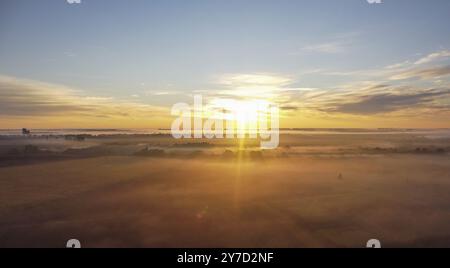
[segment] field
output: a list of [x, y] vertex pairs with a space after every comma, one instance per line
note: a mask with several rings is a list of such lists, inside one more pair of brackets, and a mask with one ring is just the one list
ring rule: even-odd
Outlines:
[[64, 247], [67, 240], [75, 238], [81, 241], [83, 247], [364, 247], [368, 239], [378, 238], [384, 247], [450, 247], [450, 140], [446, 138], [431, 138], [416, 134], [303, 134], [282, 136], [280, 148], [272, 151], [261, 151], [250, 141], [238, 147], [239, 141], [176, 141], [164, 135], [132, 136], [88, 137], [83, 141], [74, 141], [61, 138], [42, 138], [4, 137], [0, 142], [0, 247]]

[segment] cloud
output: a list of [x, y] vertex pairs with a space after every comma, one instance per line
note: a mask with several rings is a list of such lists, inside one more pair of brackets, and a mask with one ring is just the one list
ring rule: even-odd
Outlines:
[[283, 76], [274, 75], [270, 74], [230, 74], [222, 76], [219, 80], [219, 83], [225, 85], [234, 87], [251, 86], [283, 86], [291, 83], [291, 79]]
[[318, 88], [305, 91], [301, 90], [297, 91], [282, 91], [281, 94], [285, 97], [280, 103], [280, 109], [287, 113], [294, 115], [300, 113], [314, 115], [323, 118], [328, 118], [332, 116], [346, 115], [361, 116], [379, 115], [380, 114], [394, 116], [414, 115], [418, 116], [425, 111], [433, 113], [448, 111], [450, 108], [450, 87], [444, 85], [440, 88], [426, 88], [418, 86], [415, 87], [406, 85], [391, 85], [385, 82], [367, 81], [361, 81], [340, 86], [336, 88]]
[[180, 91], [176, 91], [173, 90], [169, 91], [148, 91], [144, 93], [148, 96], [162, 96], [177, 95], [184, 94]]
[[345, 102], [346, 98], [342, 98], [338, 101], [330, 103], [323, 110], [327, 112], [333, 112], [362, 115], [369, 115], [383, 113], [387, 113], [407, 109], [422, 107], [433, 108], [433, 104], [437, 99], [450, 96], [450, 89], [436, 90], [438, 89], [431, 89], [433, 90], [419, 91], [414, 93], [402, 92], [390, 92], [367, 95], [353, 96], [354, 100], [350, 102]]
[[401, 72], [398, 73], [390, 77], [391, 80], [401, 80], [413, 78], [426, 79], [432, 79], [439, 78], [445, 76], [450, 75], [450, 65], [446, 65], [448, 66], [441, 66], [424, 69], [418, 69], [408, 70]]
[[110, 98], [90, 96], [83, 95], [83, 92], [75, 90], [65, 86], [30, 80], [20, 79], [7, 76], [0, 76], [0, 116], [5, 117], [23, 116], [30, 117], [69, 116], [86, 117], [136, 117], [161, 115], [166, 109], [161, 107], [157, 107], [140, 103], [135, 103], [117, 100]]
[[449, 64], [444, 61], [450, 57], [450, 51], [446, 50], [442, 50], [428, 55], [416, 61], [412, 59], [402, 61], [402, 62], [390, 64], [382, 68], [363, 69], [353, 70], [326, 70], [320, 69], [317, 73], [322, 75], [346, 77], [353, 80], [360, 79], [392, 80], [403, 80], [413, 78], [417, 78], [423, 80], [433, 80], [450, 74], [449, 69]]
[[405, 68], [403, 67], [407, 66], [411, 65], [411, 62], [408, 60], [400, 63], [398, 63], [392, 64], [385, 67], [385, 69], [392, 70], [392, 69], [396, 69]]
[[[308, 88], [307, 84], [302, 88], [290, 77], [268, 74], [255, 75], [249, 74], [230, 75], [222, 77], [220, 85], [225, 85], [226, 89], [214, 92], [215, 97], [250, 98], [267, 98], [279, 104], [280, 109], [286, 114], [293, 116], [303, 115], [307, 114], [325, 118], [332, 116], [368, 116], [372, 115], [407, 116], [421, 116], [425, 111], [433, 114], [446, 113], [450, 110], [450, 84], [442, 77], [450, 75], [450, 65], [444, 66], [420, 66], [412, 60], [407, 60], [400, 63], [375, 69], [334, 72], [320, 70], [314, 74], [340, 76], [349, 78], [348, 82], [338, 85], [333, 85], [323, 88], [314, 87]], [[432, 62], [436, 61], [437, 55], [431, 53], [427, 60], [423, 59], [421, 63], [427, 61]], [[409, 78], [416, 78], [422, 80], [412, 83]], [[444, 57], [445, 53], [437, 52], [438, 57]]]
[[279, 110], [286, 111], [295, 111], [299, 110], [299, 107], [297, 106], [293, 106], [293, 105], [291, 106], [282, 106], [278, 107], [281, 109]]
[[332, 54], [344, 53], [344, 52], [348, 51], [349, 47], [354, 43], [356, 37], [361, 34], [357, 32], [349, 32], [345, 33], [341, 33], [330, 36], [329, 42], [323, 42], [306, 45], [301, 48], [302, 51], [319, 53]]
[[432, 53], [416, 61], [414, 64], [417, 65], [428, 63], [441, 59], [444, 59], [450, 57], [450, 51], [446, 50], [445, 50], [437, 52], [433, 53]]
[[72, 96], [75, 92], [74, 91], [62, 86], [58, 88], [54, 85], [47, 84], [35, 81], [21, 80], [12, 77], [0, 76], [0, 115], [45, 115], [62, 113], [66, 112], [73, 113], [79, 113], [86, 112], [90, 110], [88, 106], [75, 104], [75, 101]]
[[293, 80], [288, 77], [270, 74], [230, 74], [221, 76], [218, 80], [218, 84], [224, 88], [213, 92], [212, 95], [224, 98], [228, 97], [245, 99], [246, 98], [253, 98], [258, 99], [262, 98], [269, 99], [275, 99], [279, 96], [279, 92], [285, 89], [288, 89]]
[[332, 42], [317, 44], [311, 45], [303, 47], [302, 49], [306, 51], [313, 52], [322, 53], [333, 54], [345, 52], [345, 50], [346, 44], [342, 42], [338, 41], [334, 41], [336, 42]]

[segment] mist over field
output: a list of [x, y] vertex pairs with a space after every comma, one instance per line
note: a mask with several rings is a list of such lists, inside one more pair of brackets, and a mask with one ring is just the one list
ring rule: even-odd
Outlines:
[[363, 247], [370, 238], [379, 239], [384, 247], [431, 247], [450, 246], [450, 143], [448, 138], [428, 138], [424, 135], [407, 133], [387, 134], [313, 134], [281, 135], [282, 145], [276, 150], [262, 151], [249, 140], [240, 148], [231, 140], [213, 141], [175, 140], [164, 135], [86, 137], [83, 141], [68, 140], [62, 137], [42, 138], [3, 137], [0, 142], [2, 151], [0, 165], [0, 247], [62, 247], [69, 238], [80, 239], [83, 247]]

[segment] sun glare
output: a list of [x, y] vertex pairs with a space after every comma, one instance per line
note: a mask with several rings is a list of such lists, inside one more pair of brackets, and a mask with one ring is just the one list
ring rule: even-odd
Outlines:
[[219, 118], [225, 120], [231, 121], [235, 121], [237, 125], [245, 125], [248, 129], [248, 126], [255, 126], [256, 129], [258, 123], [262, 120], [266, 120], [269, 109], [271, 105], [271, 102], [264, 100], [243, 100], [221, 99], [213, 99], [209, 105], [210, 109], [216, 111], [215, 115]]

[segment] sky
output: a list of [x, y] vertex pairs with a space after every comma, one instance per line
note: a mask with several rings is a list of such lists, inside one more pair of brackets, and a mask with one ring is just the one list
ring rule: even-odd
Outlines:
[[111, 128], [168, 128], [173, 118], [170, 113], [171, 105], [180, 102], [192, 103], [194, 94], [202, 94], [206, 102], [219, 98], [246, 99], [266, 99], [277, 103], [281, 110], [281, 127], [316, 128], [372, 127], [450, 128], [450, 0], [385, 0], [380, 4], [370, 4], [365, 0], [226, 0], [85, 0], [71, 4], [66, 0], [1, 0], [0, 5], [0, 128]]

